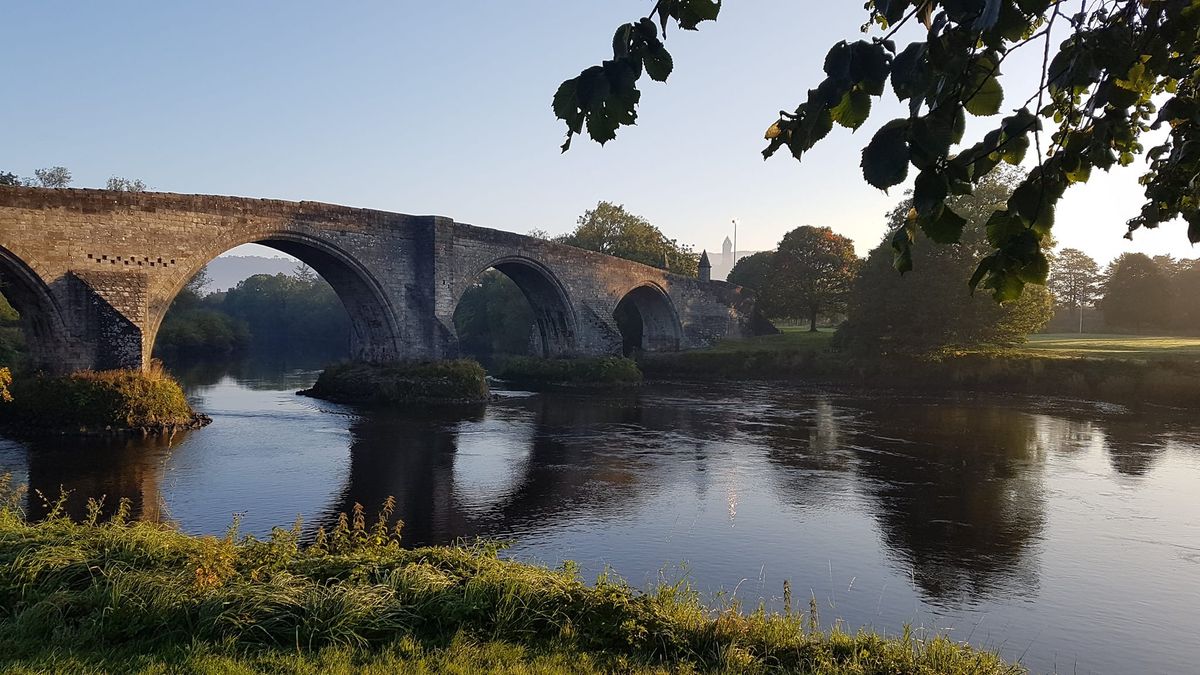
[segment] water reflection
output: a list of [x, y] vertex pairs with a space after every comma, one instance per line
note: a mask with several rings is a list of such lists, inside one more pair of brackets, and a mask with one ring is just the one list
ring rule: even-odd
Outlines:
[[873, 496], [885, 543], [910, 567], [913, 579], [930, 599], [978, 599], [996, 591], [1030, 593], [1038, 583], [1031, 545], [1045, 526], [1045, 501], [1040, 466], [1045, 457], [1033, 416], [1003, 408], [915, 401], [878, 408], [871, 413], [871, 430], [855, 439], [861, 488]]
[[35, 518], [44, 517], [50, 505], [57, 502], [62, 495], [66, 496], [63, 506], [71, 517], [79, 518], [85, 515], [88, 498], [104, 498], [102, 513], [106, 518], [113, 515], [121, 498], [130, 500], [130, 518], [154, 521], [164, 520], [168, 516], [161, 488], [164, 468], [172, 449], [184, 441], [191, 432], [183, 431], [170, 436], [156, 436], [98, 437], [87, 441], [83, 453], [76, 447], [65, 447], [61, 439], [50, 437], [27, 442], [28, 513]]
[[[646, 583], [665, 564], [688, 562], [695, 584], [715, 592], [774, 569], [762, 592], [784, 578], [813, 591], [834, 618], [890, 630], [931, 620], [948, 627], [1004, 621], [990, 640], [1032, 645], [1025, 661], [1037, 670], [1052, 670], [1056, 653], [1086, 638], [1099, 663], [1178, 665], [1187, 661], [1180, 650], [1106, 651], [1112, 631], [1138, 630], [1147, 646], [1190, 625], [1180, 616], [1200, 601], [1200, 524], [1180, 498], [1200, 490], [1200, 440], [1189, 417], [1162, 410], [1131, 411], [1080, 404], [1003, 398], [910, 398], [775, 385], [658, 385], [615, 395], [508, 392], [485, 406], [368, 413], [292, 395], [315, 378], [316, 364], [175, 367], [199, 406], [216, 419], [207, 429], [166, 438], [0, 441], [0, 473], [12, 471], [48, 496], [70, 489], [69, 511], [81, 515], [86, 496], [106, 494], [109, 513], [122, 495], [131, 499], [134, 517], [175, 520], [188, 532], [222, 532], [233, 511], [245, 512], [244, 529], [258, 534], [305, 513], [314, 528], [361, 503], [371, 512], [392, 495], [408, 546], [484, 537], [515, 540], [515, 554], [552, 562], [571, 557], [595, 568], [609, 563], [635, 583]], [[1136, 627], [1114, 619], [1120, 597], [1143, 598]], [[41, 500], [31, 495], [28, 508], [36, 516], [46, 513]]]

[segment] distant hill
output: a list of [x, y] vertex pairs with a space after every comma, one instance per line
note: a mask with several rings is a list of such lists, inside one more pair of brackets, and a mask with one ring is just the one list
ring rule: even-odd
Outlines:
[[246, 278], [258, 274], [293, 274], [303, 263], [291, 258], [256, 256], [222, 256], [211, 261], [207, 267], [210, 281], [205, 290], [210, 292], [228, 290]]

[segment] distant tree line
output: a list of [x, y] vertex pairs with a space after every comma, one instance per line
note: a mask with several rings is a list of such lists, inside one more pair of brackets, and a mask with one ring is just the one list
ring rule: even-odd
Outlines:
[[[785, 235], [776, 250], [755, 254], [739, 260], [727, 279], [757, 292], [760, 309], [771, 319], [802, 319], [815, 331], [819, 318], [840, 322], [836, 342], [844, 350], [876, 354], [989, 344], [1005, 345], [1023, 341], [1027, 335], [1040, 329], [1052, 316], [1052, 299], [1045, 287], [1032, 285], [1018, 298], [1001, 304], [982, 294], [972, 295], [966, 285], [953, 281], [969, 275], [989, 248], [986, 223], [992, 211], [1004, 204], [1022, 175], [1015, 170], [1000, 170], [981, 182], [970, 195], [954, 195], [948, 203], [966, 220], [959, 242], [941, 247], [921, 240], [912, 247], [913, 270], [897, 279], [892, 236], [887, 236], [862, 261], [855, 256], [852, 241], [825, 228], [802, 226]], [[889, 234], [912, 219], [916, 209], [910, 196], [889, 213]]]
[[155, 350], [164, 355], [200, 355], [229, 354], [249, 350], [266, 350], [276, 354], [343, 354], [347, 351], [350, 332], [349, 318], [334, 289], [309, 268], [302, 268], [296, 274], [254, 275], [242, 281], [229, 291], [205, 293], [206, 273], [202, 270], [175, 299], [159, 329]]

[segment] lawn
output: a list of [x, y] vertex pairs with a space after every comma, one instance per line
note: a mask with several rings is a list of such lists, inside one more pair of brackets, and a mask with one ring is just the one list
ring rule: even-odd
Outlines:
[[707, 351], [716, 352], [777, 351], [807, 351], [824, 349], [828, 346], [835, 333], [834, 329], [822, 329], [816, 332], [810, 332], [807, 326], [782, 326], [779, 334], [735, 340], [723, 340]]
[[1040, 356], [1113, 358], [1128, 360], [1185, 359], [1200, 361], [1200, 338], [1189, 337], [1124, 335], [1102, 334], [1051, 334], [1031, 335], [1021, 350]]

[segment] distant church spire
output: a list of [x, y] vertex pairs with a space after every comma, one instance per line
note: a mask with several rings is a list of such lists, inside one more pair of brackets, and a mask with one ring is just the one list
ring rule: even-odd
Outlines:
[[711, 272], [712, 266], [707, 255], [706, 250], [703, 250], [698, 265], [698, 276], [701, 281], [711, 281]]
[[729, 236], [726, 236], [722, 245], [722, 267], [731, 267], [734, 261], [732, 260], [733, 250], [733, 244]]

